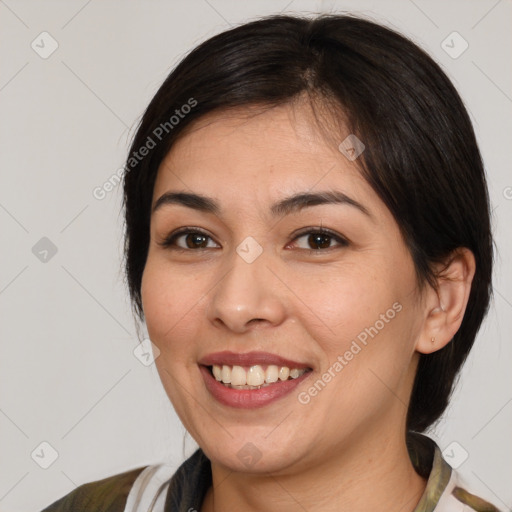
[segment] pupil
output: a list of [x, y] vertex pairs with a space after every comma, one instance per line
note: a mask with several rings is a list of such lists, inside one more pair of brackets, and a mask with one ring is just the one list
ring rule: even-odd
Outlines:
[[[206, 238], [204, 235], [200, 234], [189, 234], [187, 237], [187, 246], [190, 248], [197, 248], [198, 246], [203, 247], [205, 246], [205, 242]], [[191, 243], [188, 242], [191, 240]]]
[[310, 235], [310, 242], [323, 248], [328, 248], [329, 246], [330, 236], [325, 234], [317, 234], [313, 235]]

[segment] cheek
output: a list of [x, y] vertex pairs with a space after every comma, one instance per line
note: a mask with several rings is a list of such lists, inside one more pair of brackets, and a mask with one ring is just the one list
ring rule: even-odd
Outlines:
[[360, 265], [349, 265], [345, 264], [326, 273], [324, 269], [319, 269], [305, 276], [297, 274], [295, 281], [297, 285], [294, 291], [298, 299], [297, 303], [302, 302], [304, 311], [309, 310], [313, 325], [323, 326], [326, 339], [331, 339], [334, 345], [345, 339], [355, 336], [358, 332], [377, 320], [380, 313], [384, 313], [390, 307], [396, 299], [394, 290], [383, 279], [379, 279], [380, 272], [367, 267], [362, 270]]
[[146, 323], [151, 340], [164, 352], [172, 349], [175, 356], [179, 348], [188, 345], [172, 341], [182, 339], [194, 330], [198, 313], [201, 308], [204, 291], [199, 281], [192, 277], [190, 270], [183, 272], [168, 269], [166, 263], [155, 257], [148, 257], [141, 284], [141, 291], [142, 301]]
[[197, 327], [198, 301], [203, 294], [196, 290], [196, 281], [184, 272], [180, 273], [169, 269], [168, 263], [154, 256], [148, 256], [141, 283], [141, 295], [145, 319], [150, 339], [160, 349], [160, 354], [155, 363], [163, 385], [166, 392], [182, 421], [188, 429], [192, 428], [186, 412], [193, 406], [187, 402], [189, 394], [183, 392], [183, 388], [190, 388], [190, 368], [195, 367], [194, 352], [194, 347], [190, 342], [195, 336], [194, 332]]
[[413, 352], [414, 329], [416, 324], [416, 312], [411, 301], [410, 288], [414, 280], [414, 273], [403, 266], [403, 274], [399, 279], [390, 268], [383, 268], [378, 265], [354, 265], [342, 266], [327, 276], [320, 271], [299, 280], [296, 295], [303, 304], [301, 317], [302, 327], [308, 331], [308, 336], [320, 346], [322, 354], [322, 370], [327, 371], [337, 360], [343, 367], [343, 373], [352, 383], [376, 379], [369, 370], [379, 368], [384, 378], [392, 382], [399, 380], [406, 369]]

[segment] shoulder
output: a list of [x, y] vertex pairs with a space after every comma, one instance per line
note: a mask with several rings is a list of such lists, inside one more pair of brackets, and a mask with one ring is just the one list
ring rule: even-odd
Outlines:
[[496, 506], [473, 493], [471, 487], [465, 480], [445, 459], [438, 445], [429, 437], [416, 433], [408, 433], [407, 443], [411, 460], [417, 472], [427, 480], [426, 488], [414, 512], [434, 511], [439, 512], [459, 512], [464, 511], [471, 512], [501, 512]]
[[479, 512], [500, 512], [499, 509], [492, 504], [487, 501], [476, 495], [471, 493], [461, 487], [457, 486], [453, 488], [452, 494], [457, 501], [467, 506], [472, 510]]
[[123, 512], [125, 508], [128, 495], [135, 481], [140, 474], [147, 466], [143, 466], [99, 480], [87, 483], [80, 486], [44, 509], [42, 512], [70, 512], [79, 510], [84, 512], [88, 511], [101, 512]]

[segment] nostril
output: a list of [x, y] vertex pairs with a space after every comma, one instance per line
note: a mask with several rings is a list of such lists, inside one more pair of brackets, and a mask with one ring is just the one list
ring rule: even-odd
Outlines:
[[252, 325], [254, 323], [258, 324], [265, 321], [264, 319], [257, 318], [255, 319], [251, 319], [248, 323], [247, 321], [247, 325]]

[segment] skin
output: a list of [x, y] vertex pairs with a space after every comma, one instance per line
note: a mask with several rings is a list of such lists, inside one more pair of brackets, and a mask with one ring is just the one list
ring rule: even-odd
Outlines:
[[[204, 116], [174, 146], [159, 168], [152, 203], [168, 190], [192, 192], [216, 198], [223, 211], [219, 216], [179, 205], [165, 205], [152, 214], [150, 247], [142, 281], [142, 300], [149, 336], [161, 352], [156, 362], [162, 383], [182, 422], [212, 462], [213, 485], [203, 503], [202, 511], [237, 509], [251, 511], [313, 511], [414, 510], [427, 483], [414, 471], [405, 446], [405, 418], [419, 354], [438, 350], [450, 341], [462, 321], [474, 272], [474, 259], [468, 250], [457, 251], [435, 290], [428, 287], [420, 293], [411, 257], [394, 218], [357, 169], [317, 127], [307, 102], [297, 102], [248, 117], [245, 111]], [[224, 350], [238, 352], [267, 351], [312, 367], [309, 377], [292, 393], [262, 408], [246, 410], [224, 406], [213, 399], [206, 388], [197, 362], [205, 355]], [[397, 302], [403, 307], [308, 404], [299, 403], [298, 394], [308, 390], [351, 346], [352, 341]], [[275, 218], [270, 213], [271, 204], [294, 193], [339, 190], [365, 206], [370, 216], [347, 204], [318, 205]], [[207, 248], [187, 248], [185, 235], [167, 249], [158, 244], [171, 233], [187, 225], [207, 233]], [[250, 235], [264, 250], [256, 260], [249, 264], [235, 252], [238, 245]], [[330, 237], [321, 249], [307, 235], [322, 225], [348, 240], [346, 247]], [[250, 441], [262, 457], [248, 468], [237, 454]], [[296, 230], [310, 228], [297, 239]], [[338, 145], [350, 132], [340, 133]]]

